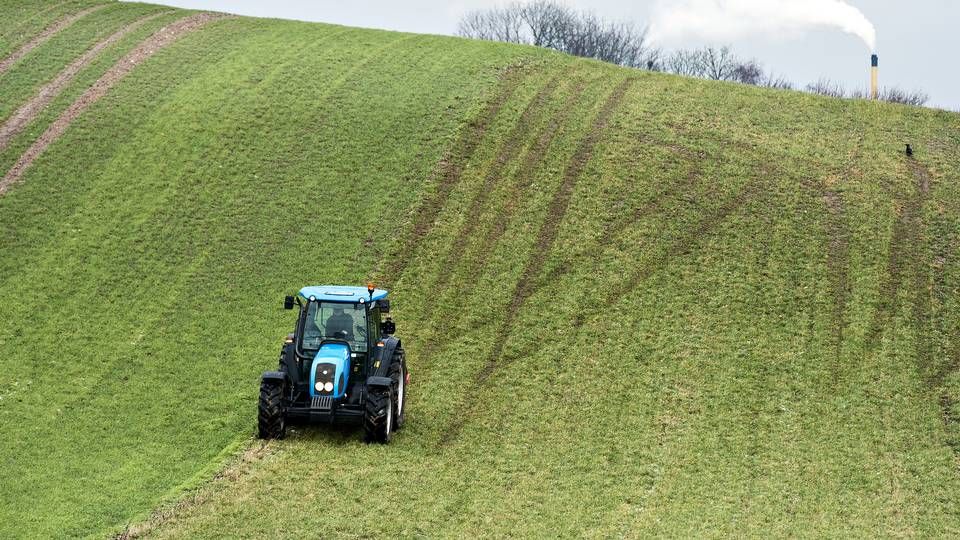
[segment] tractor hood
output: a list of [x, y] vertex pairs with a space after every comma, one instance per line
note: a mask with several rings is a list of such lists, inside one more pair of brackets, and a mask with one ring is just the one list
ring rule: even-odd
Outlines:
[[310, 372], [310, 394], [312, 398], [316, 396], [338, 398], [343, 397], [347, 387], [351, 364], [351, 352], [348, 345], [340, 343], [324, 343], [312, 361]]

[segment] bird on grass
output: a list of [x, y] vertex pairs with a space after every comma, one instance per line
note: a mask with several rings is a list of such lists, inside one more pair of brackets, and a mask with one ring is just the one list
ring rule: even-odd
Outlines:
[[908, 157], [912, 157], [913, 155], [913, 150], [910, 144], [907, 144], [906, 147], [906, 154]]

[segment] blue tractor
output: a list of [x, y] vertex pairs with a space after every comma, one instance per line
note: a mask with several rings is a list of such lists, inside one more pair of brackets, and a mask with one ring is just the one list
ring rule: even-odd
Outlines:
[[283, 304], [286, 310], [299, 309], [299, 314], [294, 332], [287, 337], [280, 353], [278, 370], [264, 373], [261, 380], [258, 413], [258, 434], [263, 439], [283, 439], [289, 421], [336, 424], [349, 423], [363, 425], [365, 442], [388, 444], [394, 432], [403, 426], [407, 386], [409, 379], [401, 340], [394, 336], [395, 325], [389, 316], [390, 306], [386, 291], [377, 289], [371, 284], [367, 288], [346, 286], [311, 286], [302, 288], [296, 297], [287, 295]]

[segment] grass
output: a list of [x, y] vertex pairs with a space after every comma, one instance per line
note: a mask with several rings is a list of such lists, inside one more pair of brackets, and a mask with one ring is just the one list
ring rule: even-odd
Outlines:
[[[237, 18], [217, 22], [158, 53], [87, 111], [0, 202], [0, 464], [0, 514], [0, 536], [104, 536], [125, 529], [156, 537], [434, 536], [948, 536], [957, 534], [960, 434], [960, 322], [958, 314], [958, 116], [947, 113], [749, 88], [632, 71], [522, 47], [304, 23]], [[356, 432], [301, 427], [287, 441], [265, 444], [252, 440], [258, 374], [273, 367], [277, 348], [292, 322], [278, 301], [303, 283], [360, 283], [371, 276], [389, 285], [413, 376], [408, 424], [389, 447], [363, 446]], [[37, 50], [0, 80], [10, 111], [94, 41], [155, 7], [123, 4], [103, 9], [57, 38]], [[176, 14], [154, 20], [103, 53], [0, 158], [5, 167], [116, 59]], [[12, 27], [27, 16], [16, 4], [4, 5]], [[919, 149], [915, 163], [901, 155], [905, 141]]]

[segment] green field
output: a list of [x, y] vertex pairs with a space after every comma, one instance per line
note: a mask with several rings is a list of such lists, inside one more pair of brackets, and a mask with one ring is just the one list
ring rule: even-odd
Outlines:
[[[836, 99], [629, 70], [526, 47], [306, 23], [234, 17], [216, 20], [154, 54], [75, 120], [0, 199], [0, 537], [114, 536], [122, 531], [152, 537], [592, 536], [960, 536], [960, 114]], [[406, 426], [389, 446], [366, 446], [357, 431], [298, 427], [287, 440], [265, 444], [254, 439], [259, 374], [275, 367], [280, 343], [294, 322], [280, 301], [304, 284], [363, 283], [370, 278], [389, 289], [413, 379]], [[191, 13], [143, 4], [111, 4], [69, 26], [0, 75], [0, 123], [90, 46], [147, 14], [167, 11], [105, 50], [0, 154], [3, 175], [50, 125], [125, 54], [160, 28]], [[0, 60], [57, 20], [95, 3], [0, 1]]]

